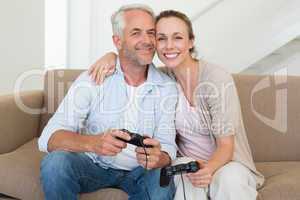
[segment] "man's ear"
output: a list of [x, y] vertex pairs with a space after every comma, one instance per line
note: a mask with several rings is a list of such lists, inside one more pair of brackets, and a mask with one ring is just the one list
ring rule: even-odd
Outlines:
[[118, 50], [121, 50], [122, 46], [122, 41], [121, 37], [117, 35], [114, 35], [112, 36], [113, 42], [115, 46]]

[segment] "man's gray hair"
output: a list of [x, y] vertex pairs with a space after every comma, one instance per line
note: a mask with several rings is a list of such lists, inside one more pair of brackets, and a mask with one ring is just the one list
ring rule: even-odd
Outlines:
[[124, 12], [132, 10], [139, 10], [144, 11], [151, 15], [153, 18], [154, 20], [155, 16], [155, 15], [153, 11], [149, 6], [142, 4], [131, 4], [123, 6], [111, 16], [111, 20], [113, 33], [115, 35], [117, 35], [121, 37], [123, 36], [123, 32], [125, 25]]

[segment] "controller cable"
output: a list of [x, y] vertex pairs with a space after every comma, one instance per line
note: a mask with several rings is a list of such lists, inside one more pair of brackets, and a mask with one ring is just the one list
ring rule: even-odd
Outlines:
[[[144, 150], [144, 152], [146, 156], [146, 161], [144, 174], [146, 174], [148, 172], [147, 169], [148, 163], [148, 159], [145, 145], [144, 145], [143, 141], [141, 142], [140, 142]], [[145, 184], [145, 188], [148, 199], [151, 200], [150, 195], [146, 186]]]
[[181, 179], [183, 188], [184, 200], [186, 200], [186, 195], [185, 192], [186, 194], [185, 190], [185, 186], [183, 178], [183, 175], [181, 171], [180, 176], [181, 174]]

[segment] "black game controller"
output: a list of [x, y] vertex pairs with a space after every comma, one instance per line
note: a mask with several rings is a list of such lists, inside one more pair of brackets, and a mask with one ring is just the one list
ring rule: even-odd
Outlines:
[[150, 148], [154, 146], [151, 145], [145, 145], [143, 142], [144, 139], [149, 138], [149, 137], [138, 135], [140, 134], [134, 133], [133, 133], [129, 131], [126, 129], [120, 129], [120, 131], [125, 132], [132, 138], [128, 141], [122, 138], [118, 137], [115, 137], [118, 139], [127, 143], [140, 147]]
[[192, 173], [197, 172], [200, 168], [198, 162], [194, 161], [192, 161], [190, 162], [185, 164], [181, 164], [173, 166], [168, 166], [161, 169], [160, 180], [160, 185], [161, 187], [165, 187], [168, 186], [172, 176], [183, 173]]

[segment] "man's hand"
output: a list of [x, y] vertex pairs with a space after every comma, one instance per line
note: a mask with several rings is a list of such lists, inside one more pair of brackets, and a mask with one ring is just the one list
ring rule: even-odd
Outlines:
[[90, 151], [95, 153], [99, 155], [110, 156], [114, 156], [121, 152], [127, 145], [126, 143], [116, 138], [117, 137], [119, 137], [125, 140], [130, 140], [130, 136], [126, 133], [119, 130], [111, 130], [107, 131], [102, 134], [93, 136], [90, 141], [89, 146]]
[[[161, 146], [159, 141], [155, 139], [149, 138], [148, 138], [143, 141], [145, 145], [150, 145], [153, 147], [144, 149], [143, 147], [137, 147], [136, 150], [137, 155], [136, 153], [138, 163], [142, 165], [144, 167], [148, 169], [160, 168], [161, 167], [168, 165], [171, 161], [170, 157], [169, 156], [166, 152], [161, 151]], [[147, 164], [146, 161], [146, 157], [147, 155]], [[146, 153], [145, 155], [145, 151], [146, 150]]]

